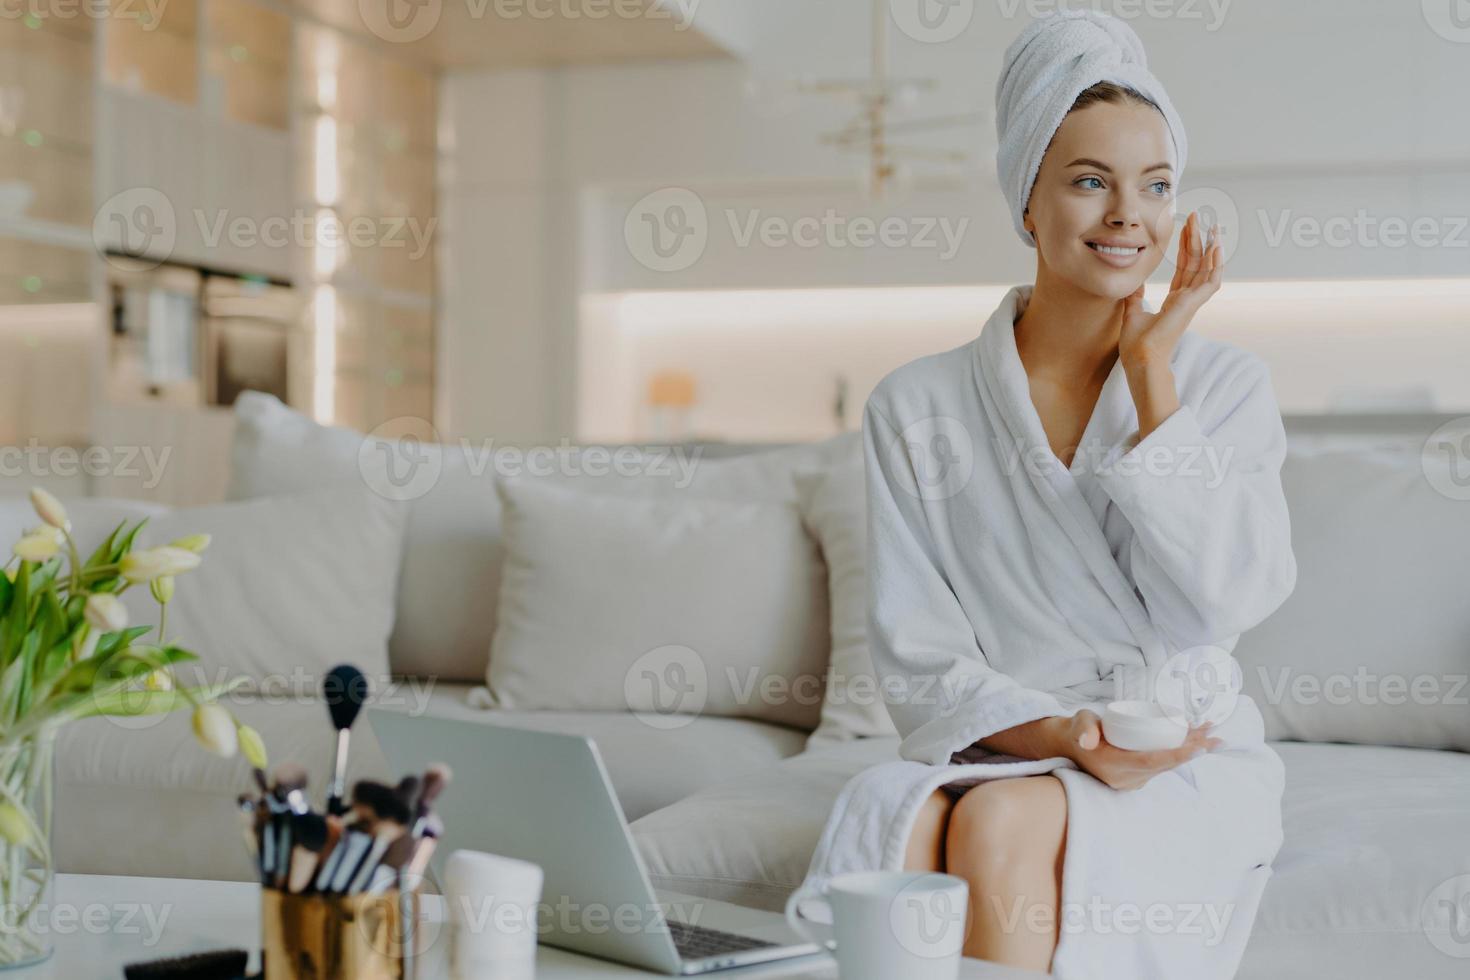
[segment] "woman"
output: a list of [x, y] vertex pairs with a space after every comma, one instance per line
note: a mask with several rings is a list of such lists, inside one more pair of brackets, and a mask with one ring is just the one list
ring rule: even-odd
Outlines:
[[864, 409], [868, 477], [869, 648], [901, 741], [901, 760], [870, 768], [844, 786], [814, 856], [807, 883], [844, 871], [873, 868], [948, 871], [971, 885], [966, 955], [1052, 972], [1060, 978], [1230, 977], [1238, 965], [1281, 835], [1282, 763], [1266, 744], [1260, 710], [1239, 694], [1215, 726], [1194, 726], [1178, 749], [1137, 753], [1105, 740], [1099, 715], [1110, 699], [1157, 696], [1160, 680], [1204, 646], [1227, 651], [1289, 596], [1297, 577], [1279, 474], [1285, 435], [1264, 363], [1248, 352], [1186, 332], [1195, 313], [1221, 285], [1221, 230], [1201, 234], [1195, 214], [1184, 223], [1170, 293], [1157, 312], [1143, 304], [1143, 283], [1166, 256], [1186, 149], [1182, 127], [1130, 28], [1106, 14], [1060, 11], [1029, 26], [1009, 49], [997, 96], [1000, 177], [1023, 241], [1037, 249], [1036, 283], [1012, 289], [972, 343], [906, 364], [881, 380]]

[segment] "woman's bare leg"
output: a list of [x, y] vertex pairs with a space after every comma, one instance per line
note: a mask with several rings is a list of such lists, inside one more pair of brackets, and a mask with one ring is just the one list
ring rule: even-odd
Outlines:
[[1044, 775], [990, 780], [976, 785], [957, 801], [949, 815], [945, 857], [947, 871], [970, 882], [971, 924], [963, 955], [1043, 971], [1049, 970], [1060, 931], [1059, 906], [1067, 814], [1065, 787], [1056, 776]]
[[954, 801], [943, 789], [936, 789], [921, 807], [907, 846], [904, 869], [914, 871], [931, 871], [942, 872], [946, 869], [945, 850], [947, 826]]

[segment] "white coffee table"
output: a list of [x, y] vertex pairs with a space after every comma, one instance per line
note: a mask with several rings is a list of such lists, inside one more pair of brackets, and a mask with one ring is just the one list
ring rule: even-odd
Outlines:
[[[59, 980], [117, 980], [125, 964], [232, 947], [252, 950], [252, 969], [259, 946], [259, 885], [249, 882], [58, 874], [50, 908], [42, 919], [52, 932], [55, 954], [43, 964], [12, 974], [18, 978], [55, 978]], [[663, 976], [542, 945], [538, 949], [536, 980], [583, 980]], [[438, 980], [447, 976], [449, 934], [441, 929], [443, 904], [433, 895], [425, 900], [424, 955], [419, 959], [418, 980]], [[835, 963], [824, 953], [782, 962], [707, 974], [727, 980], [737, 977], [837, 978]], [[967, 980], [1035, 980], [1045, 975], [966, 958], [959, 974]], [[751, 912], [741, 907], [687, 896], [705, 903], [703, 922], [738, 928], [741, 916]]]

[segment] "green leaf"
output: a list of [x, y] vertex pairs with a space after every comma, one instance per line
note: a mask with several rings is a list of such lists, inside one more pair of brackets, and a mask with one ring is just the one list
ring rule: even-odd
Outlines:
[[[183, 707], [192, 707], [192, 703], [182, 690], [156, 692], [136, 691], [117, 691], [95, 697], [72, 714], [73, 718], [84, 718], [96, 715], [125, 716], [164, 713]], [[247, 681], [247, 677], [241, 676], [221, 684], [189, 689], [195, 700], [205, 703], [213, 701]]]
[[124, 534], [122, 538], [115, 543], [108, 564], [113, 564], [119, 561], [123, 555], [129, 553], [137, 535], [150, 519], [146, 517]]
[[30, 592], [34, 596], [54, 581], [61, 567], [61, 555], [56, 555], [37, 565], [30, 578]]
[[127, 648], [134, 640], [151, 631], [154, 627], [146, 625], [141, 625], [127, 628], [121, 631], [104, 633], [101, 637], [94, 652], [94, 658], [105, 659], [119, 650]]
[[[33, 688], [32, 703], [39, 703], [50, 698], [61, 679], [72, 667], [72, 656], [83, 630], [88, 629], [85, 623], [77, 621], [69, 631], [44, 650], [37, 667], [33, 673], [32, 682]], [[92, 662], [92, 657], [86, 662]]]
[[31, 670], [40, 644], [40, 632], [34, 631], [24, 637], [17, 656], [11, 662], [0, 677], [0, 704], [4, 705], [4, 717], [12, 724], [23, 715], [29, 704]]
[[4, 574], [0, 572], [0, 620], [8, 613], [11, 603], [14, 587], [9, 578]]
[[29, 587], [31, 571], [33, 563], [21, 561], [19, 565], [14, 583], [11, 604], [0, 632], [0, 665], [8, 665], [14, 660], [29, 626], [30, 606], [30, 592]]
[[55, 641], [68, 631], [68, 617], [58, 597], [54, 583], [49, 583], [39, 597], [36, 621], [33, 629], [39, 630], [41, 635], [40, 647], [48, 650]]
[[127, 522], [125, 518], [116, 526], [108, 536], [86, 560], [84, 564], [84, 569], [90, 569], [110, 562], [113, 548], [120, 534], [126, 526]]

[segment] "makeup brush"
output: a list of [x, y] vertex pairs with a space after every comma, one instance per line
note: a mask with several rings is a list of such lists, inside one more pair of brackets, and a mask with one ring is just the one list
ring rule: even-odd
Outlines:
[[285, 888], [292, 852], [292, 816], [306, 813], [309, 807], [305, 794], [308, 776], [304, 767], [297, 763], [287, 762], [276, 766], [272, 795], [277, 804], [272, 822], [274, 830], [273, 863], [271, 869], [272, 880], [276, 888]]
[[244, 843], [248, 854], [258, 874], [262, 874], [260, 847], [260, 842], [257, 833], [256, 811], [257, 807], [256, 801], [248, 794], [242, 794], [237, 800], [242, 827]]
[[397, 883], [402, 891], [412, 890], [415, 882], [421, 881], [437, 844], [437, 835], [428, 835], [418, 839], [405, 834], [391, 845], [376, 869], [366, 890], [368, 894], [380, 894]]
[[293, 893], [302, 893], [311, 883], [323, 848], [329, 836], [328, 818], [315, 812], [309, 812], [294, 817], [292, 825], [293, 839], [295, 843], [289, 859], [286, 877], [286, 889]]
[[359, 669], [349, 664], [342, 664], [332, 669], [323, 680], [322, 692], [337, 738], [333, 759], [332, 774], [326, 805], [328, 814], [339, 815], [345, 812], [346, 768], [349, 748], [350, 730], [367, 698], [369, 682]]
[[362, 891], [369, 883], [375, 870], [390, 848], [401, 839], [408, 839], [407, 829], [404, 823], [393, 820], [382, 820], [375, 827], [372, 845], [353, 875], [346, 889], [346, 894], [356, 894]]
[[318, 876], [317, 890], [345, 894], [362, 871], [372, 850], [377, 846], [379, 829], [393, 823], [401, 831], [410, 819], [410, 808], [399, 799], [396, 789], [372, 780], [360, 780], [353, 785], [350, 825], [344, 824], [342, 838]]
[[409, 804], [400, 797], [396, 789], [375, 781], [367, 780], [359, 780], [353, 787], [352, 805], [354, 810], [365, 811], [365, 816], [375, 820], [391, 820], [400, 824], [406, 825], [412, 821], [412, 811]]
[[423, 835], [433, 805], [442, 791], [452, 778], [452, 770], [448, 765], [441, 762], [428, 766], [421, 783], [422, 788], [415, 807], [412, 835], [416, 837]]
[[417, 841], [410, 835], [406, 833], [393, 840], [369, 874], [358, 884], [358, 888], [370, 894], [379, 894], [384, 891], [396, 881], [398, 870], [408, 864], [414, 853]]

